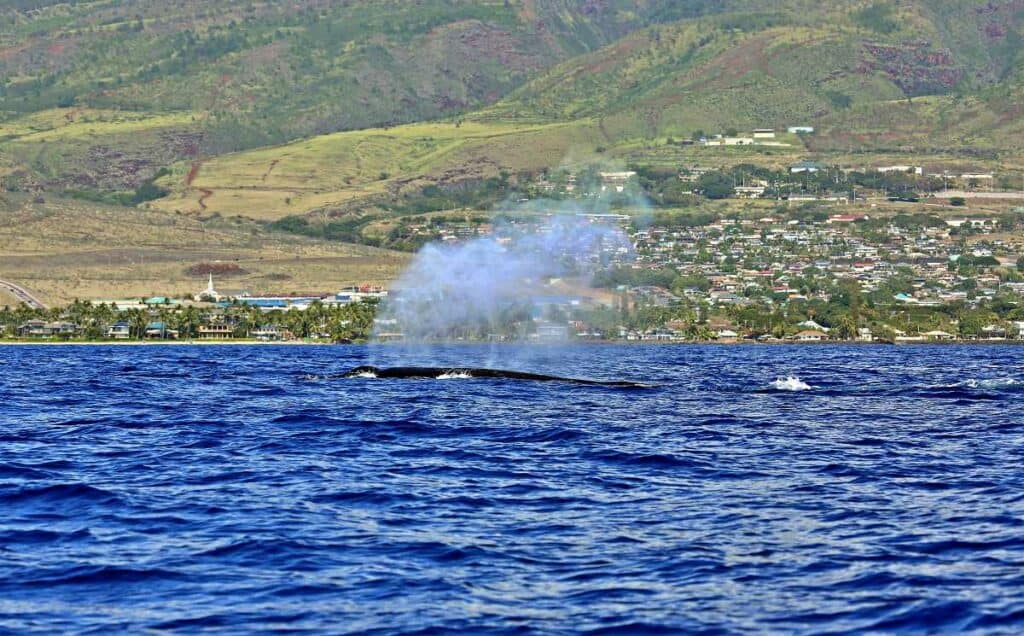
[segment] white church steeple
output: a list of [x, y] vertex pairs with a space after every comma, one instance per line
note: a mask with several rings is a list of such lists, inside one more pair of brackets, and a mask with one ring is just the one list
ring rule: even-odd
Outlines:
[[217, 301], [221, 299], [221, 295], [214, 289], [212, 271], [209, 275], [208, 285], [205, 290], [201, 291], [198, 295], [201, 300]]

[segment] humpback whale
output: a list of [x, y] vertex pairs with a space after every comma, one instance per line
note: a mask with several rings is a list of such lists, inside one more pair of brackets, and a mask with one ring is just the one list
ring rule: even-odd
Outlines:
[[355, 378], [366, 377], [396, 379], [411, 379], [415, 378], [440, 379], [457, 377], [522, 380], [529, 381], [563, 382], [584, 385], [630, 388], [650, 388], [651, 385], [629, 381], [614, 380], [610, 381], [584, 379], [509, 370], [469, 367], [431, 367], [409, 366], [384, 368], [368, 365], [355, 367], [340, 376], [344, 378]]

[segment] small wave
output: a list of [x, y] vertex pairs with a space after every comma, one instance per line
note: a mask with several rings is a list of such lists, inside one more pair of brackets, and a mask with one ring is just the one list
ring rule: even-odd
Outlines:
[[998, 389], [1008, 390], [1024, 388], [1024, 382], [1011, 377], [999, 378], [977, 379], [971, 378], [958, 382], [952, 384], [944, 385], [940, 388], [962, 388], [977, 389], [1000, 390]]
[[111, 492], [76, 482], [71, 484], [56, 484], [39, 487], [26, 487], [14, 492], [0, 494], [0, 502], [12, 504], [26, 502], [59, 502], [82, 501], [101, 503], [106, 503], [119, 500], [118, 496]]
[[158, 568], [137, 568], [125, 566], [99, 565], [84, 566], [73, 567], [64, 571], [25, 581], [23, 585], [47, 587], [61, 585], [108, 585], [122, 583], [128, 584], [159, 581], [177, 580], [183, 578], [182, 573]]
[[70, 542], [92, 538], [92, 533], [87, 529], [80, 529], [64, 532], [42, 529], [16, 530], [12, 529], [0, 532], [0, 544], [41, 544], [63, 542]]
[[770, 383], [771, 388], [780, 391], [804, 391], [811, 390], [812, 386], [803, 381], [798, 376], [790, 375], [784, 378], [780, 377]]
[[709, 465], [707, 461], [683, 457], [675, 455], [662, 453], [645, 454], [611, 450], [606, 450], [599, 452], [586, 454], [589, 457], [613, 463], [656, 468], [707, 468]]
[[262, 562], [270, 562], [309, 552], [317, 546], [298, 541], [279, 539], [269, 540], [250, 538], [240, 540], [213, 547], [193, 555], [200, 558], [229, 558], [235, 561]]
[[437, 379], [441, 380], [456, 379], [469, 379], [473, 377], [470, 373], [466, 371], [456, 370], [445, 372], [437, 376]]
[[52, 472], [41, 471], [31, 467], [20, 464], [10, 463], [0, 463], [0, 477], [4, 478], [27, 479], [43, 479], [54, 476]]

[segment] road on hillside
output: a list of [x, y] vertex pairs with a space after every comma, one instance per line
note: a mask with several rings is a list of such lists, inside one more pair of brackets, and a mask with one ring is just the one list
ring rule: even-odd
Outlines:
[[21, 301], [25, 303], [29, 306], [35, 309], [46, 309], [46, 305], [30, 292], [26, 289], [14, 283], [0, 279], [0, 288], [9, 292]]

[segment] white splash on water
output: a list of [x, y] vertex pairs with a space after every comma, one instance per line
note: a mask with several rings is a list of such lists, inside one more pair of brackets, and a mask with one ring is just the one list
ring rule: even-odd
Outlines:
[[1020, 380], [1010, 377], [1008, 378], [1000, 378], [978, 379], [971, 378], [948, 385], [947, 388], [997, 389], [1015, 387], [1024, 384]]
[[784, 378], [780, 377], [769, 384], [773, 389], [781, 391], [805, 391], [813, 389], [810, 385], [806, 383], [798, 377], [794, 375], [790, 375]]
[[351, 376], [351, 377], [367, 379], [376, 379], [378, 376], [374, 372], [370, 371], [362, 371]]
[[469, 379], [473, 377], [469, 372], [463, 371], [457, 371], [453, 370], [441, 374], [436, 378], [440, 380], [459, 379]]

